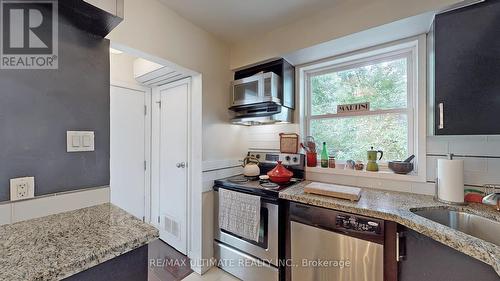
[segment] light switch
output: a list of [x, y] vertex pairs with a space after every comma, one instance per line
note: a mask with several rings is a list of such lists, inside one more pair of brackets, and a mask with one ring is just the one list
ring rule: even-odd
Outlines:
[[75, 147], [80, 147], [80, 140], [81, 140], [80, 136], [76, 135], [73, 135], [72, 138], [72, 146]]
[[86, 152], [95, 150], [94, 142], [95, 136], [93, 131], [67, 131], [67, 152]]
[[89, 135], [83, 135], [83, 147], [90, 147], [91, 145], [91, 136]]

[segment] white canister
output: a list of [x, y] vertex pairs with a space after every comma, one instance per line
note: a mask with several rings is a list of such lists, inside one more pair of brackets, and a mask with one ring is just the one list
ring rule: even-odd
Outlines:
[[464, 203], [464, 161], [462, 160], [438, 159], [437, 168], [437, 199], [447, 203], [453, 203], [460, 204]]

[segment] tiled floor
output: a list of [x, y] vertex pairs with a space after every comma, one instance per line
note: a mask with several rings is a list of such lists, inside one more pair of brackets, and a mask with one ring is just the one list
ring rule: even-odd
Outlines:
[[189, 258], [188, 258], [171, 247], [167, 244], [160, 240], [156, 240], [149, 244], [149, 256], [150, 262], [153, 258], [155, 261], [154, 267], [150, 264], [148, 281], [226, 281], [237, 281], [239, 280], [217, 268], [213, 268], [201, 276], [198, 274], [192, 272], [189, 265]]

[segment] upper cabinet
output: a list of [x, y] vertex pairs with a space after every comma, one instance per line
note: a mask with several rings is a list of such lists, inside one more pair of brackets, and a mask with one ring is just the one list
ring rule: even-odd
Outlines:
[[65, 18], [65, 20], [85, 31], [103, 37], [110, 33], [123, 19], [124, 15], [124, 0], [66, 0], [62, 1], [58, 1], [59, 5], [59, 16]]
[[113, 15], [123, 18], [123, 10], [124, 0], [82, 0], [96, 7]]
[[437, 15], [434, 24], [434, 49], [435, 65], [434, 72], [435, 86], [434, 90], [435, 102], [435, 135], [475, 135], [500, 134], [500, 124], [499, 120], [500, 112], [500, 1], [487, 1]]

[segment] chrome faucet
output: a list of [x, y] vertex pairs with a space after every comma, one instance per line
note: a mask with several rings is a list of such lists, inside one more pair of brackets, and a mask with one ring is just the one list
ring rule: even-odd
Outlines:
[[497, 191], [500, 191], [500, 186], [498, 185], [485, 185], [484, 187], [488, 195], [487, 195], [482, 199], [482, 203], [486, 205], [489, 205], [496, 206], [497, 211], [500, 211], [500, 193]]

